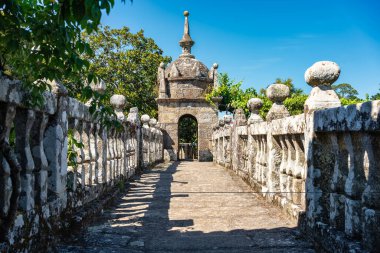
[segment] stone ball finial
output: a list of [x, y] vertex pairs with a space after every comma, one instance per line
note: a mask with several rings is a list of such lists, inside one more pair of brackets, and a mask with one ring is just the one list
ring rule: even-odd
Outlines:
[[148, 125], [148, 124], [150, 120], [150, 116], [146, 114], [145, 114], [141, 116], [141, 121], [144, 125]]
[[165, 68], [165, 63], [163, 62], [161, 62], [159, 66], [161, 68]]
[[309, 85], [313, 87], [318, 86], [330, 86], [339, 78], [340, 72], [340, 67], [335, 62], [329, 61], [320, 61], [315, 63], [305, 71], [305, 80]]
[[187, 17], [189, 16], [189, 11], [184, 11], [184, 16]]
[[105, 94], [104, 93], [106, 89], [106, 85], [105, 83], [102, 79], [98, 79], [98, 81], [96, 82], [93, 80], [90, 84], [90, 86], [92, 90], [97, 92], [101, 94]]
[[114, 94], [116, 95], [111, 96], [110, 101], [111, 104], [114, 108], [119, 109], [123, 109], [125, 107], [126, 103], [126, 97], [124, 95], [120, 95]]
[[213, 66], [214, 69], [218, 69], [218, 64], [216, 63], [214, 63]]
[[232, 115], [224, 115], [223, 120], [224, 118], [224, 123], [227, 125], [231, 124], [232, 120]]
[[224, 124], [224, 119], [219, 119], [218, 122], [219, 126], [222, 127], [223, 127], [225, 123]]
[[153, 118], [152, 117], [149, 121], [149, 126], [151, 127], [155, 127], [157, 124], [157, 119]]
[[273, 102], [278, 103], [282, 103], [290, 94], [290, 90], [288, 86], [283, 84], [273, 84], [269, 86], [266, 91], [266, 96]]
[[263, 105], [263, 103], [261, 99], [259, 98], [251, 98], [247, 103], [247, 107], [249, 108], [250, 112], [255, 112], [261, 109]]

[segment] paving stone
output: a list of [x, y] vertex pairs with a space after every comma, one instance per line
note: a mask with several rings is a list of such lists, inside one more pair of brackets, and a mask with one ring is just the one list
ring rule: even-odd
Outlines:
[[[300, 238], [296, 223], [282, 214], [276, 207], [269, 204], [252, 193], [250, 189], [239, 177], [227, 170], [215, 166], [211, 163], [187, 162], [177, 162], [165, 167], [161, 166], [149, 170], [132, 184], [129, 192], [121, 198], [117, 206], [104, 212], [97, 222], [81, 232], [80, 236], [63, 243], [59, 248], [63, 252], [117, 252], [206, 252], [210, 253], [237, 252], [314, 252], [310, 244]], [[151, 185], [148, 192], [146, 188], [147, 183]]]

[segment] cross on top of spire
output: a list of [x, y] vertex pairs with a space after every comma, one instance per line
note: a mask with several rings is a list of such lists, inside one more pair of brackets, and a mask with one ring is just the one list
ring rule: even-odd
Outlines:
[[188, 19], [189, 13], [188, 11], [184, 11], [185, 20], [184, 27], [184, 33], [182, 38], [179, 43], [182, 48], [182, 52], [181, 57], [189, 57], [194, 58], [194, 57], [191, 53], [191, 48], [194, 44], [195, 42], [191, 39], [190, 35], [190, 31]]

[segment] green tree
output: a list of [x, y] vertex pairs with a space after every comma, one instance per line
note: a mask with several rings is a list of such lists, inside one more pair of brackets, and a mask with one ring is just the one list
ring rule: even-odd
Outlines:
[[212, 103], [212, 98], [217, 97], [222, 97], [222, 101], [219, 104], [219, 111], [224, 111], [232, 113], [235, 109], [240, 108], [244, 108], [247, 114], [248, 110], [246, 106], [249, 99], [257, 96], [257, 91], [253, 88], [249, 88], [245, 90], [242, 90], [241, 85], [242, 85], [242, 81], [237, 82], [233, 80], [229, 77], [227, 73], [220, 73], [218, 79], [219, 83], [219, 87], [206, 94], [206, 100]]
[[92, 51], [86, 42], [82, 40], [80, 34], [85, 29], [89, 34], [98, 27], [103, 9], [108, 14], [114, 3], [114, 0], [102, 0], [98, 1], [90, 0], [33, 0], [2, 0], [0, 6], [0, 73], [21, 80], [30, 93], [31, 104], [42, 104], [42, 92], [48, 88], [47, 82], [41, 80], [45, 78], [51, 80], [55, 79], [62, 81], [79, 83], [85, 74], [90, 83], [95, 76], [86, 70], [89, 66], [89, 62], [83, 59], [82, 55], [91, 55]]
[[287, 85], [289, 87], [290, 91], [290, 93], [291, 95], [296, 94], [302, 94], [304, 93], [302, 89], [296, 88], [295, 87], [293, 83], [293, 80], [290, 78], [285, 79], [277, 78], [276, 78], [275, 82], [273, 82], [278, 84], [278, 83]]
[[198, 135], [197, 137], [198, 129], [197, 122], [193, 117], [189, 116], [181, 118], [179, 122], [179, 127], [178, 131], [179, 135], [179, 142], [182, 143], [197, 143], [198, 141]]
[[[157, 117], [157, 106], [155, 99], [157, 96], [157, 86], [156, 82], [157, 74], [157, 70], [160, 62], [170, 62], [171, 58], [163, 56], [163, 52], [157, 45], [153, 39], [145, 37], [142, 30], [135, 34], [130, 32], [129, 28], [125, 27], [118, 29], [110, 29], [109, 27], [99, 28], [98, 31], [89, 35], [83, 34], [84, 41], [88, 43], [94, 54], [93, 56], [85, 56], [84, 59], [90, 62], [89, 71], [93, 73], [104, 81], [107, 85], [105, 102], [109, 100], [109, 96], [116, 94], [121, 94], [126, 96], [127, 104], [126, 111], [131, 107], [138, 107], [141, 113], [148, 114], [153, 117]], [[77, 94], [81, 87], [74, 84], [71, 89], [73, 91], [73, 95]]]
[[347, 83], [340, 83], [342, 84], [332, 85], [332, 87], [340, 98], [345, 98], [350, 100], [354, 100], [359, 98], [356, 96], [358, 95], [358, 91], [351, 85]]
[[379, 88], [379, 92], [375, 94], [370, 97], [370, 100], [380, 100], [380, 90]]

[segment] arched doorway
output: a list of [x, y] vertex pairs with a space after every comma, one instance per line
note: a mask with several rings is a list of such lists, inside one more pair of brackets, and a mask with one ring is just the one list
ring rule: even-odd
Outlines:
[[178, 123], [178, 138], [179, 142], [178, 151], [178, 160], [198, 160], [198, 123], [196, 118], [191, 115], [187, 114], [180, 117]]

